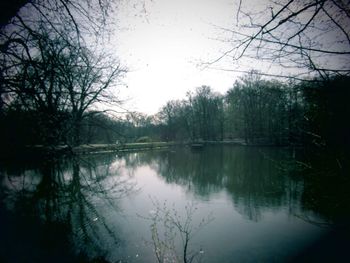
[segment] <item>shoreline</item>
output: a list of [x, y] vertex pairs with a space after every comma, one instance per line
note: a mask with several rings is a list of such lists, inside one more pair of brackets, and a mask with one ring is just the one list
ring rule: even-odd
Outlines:
[[47, 156], [78, 155], [120, 152], [129, 152], [151, 150], [164, 149], [177, 146], [188, 146], [194, 149], [200, 149], [208, 145], [229, 145], [236, 146], [259, 147], [302, 147], [302, 145], [278, 145], [270, 143], [245, 143], [245, 141], [241, 139], [234, 140], [210, 141], [174, 142], [176, 141], [168, 142], [158, 142], [136, 143], [114, 144], [82, 144], [82, 145], [73, 147], [66, 145], [51, 146], [37, 145], [21, 147], [14, 147], [5, 151], [0, 151], [0, 158], [5, 159], [18, 156], [20, 157], [33, 158]]

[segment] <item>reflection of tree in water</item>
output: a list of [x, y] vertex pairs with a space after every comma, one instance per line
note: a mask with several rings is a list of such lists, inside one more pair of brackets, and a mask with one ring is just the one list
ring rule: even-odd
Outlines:
[[133, 153], [126, 154], [122, 156], [122, 159], [129, 172], [129, 173], [133, 174], [134, 172], [139, 166], [146, 165], [156, 170], [158, 166], [158, 162], [157, 161], [159, 156], [163, 154], [167, 154], [168, 152], [167, 150], [163, 151], [159, 150], [161, 151], [147, 151], [143, 152]]
[[168, 151], [158, 151], [138, 153], [133, 159], [132, 163], [136, 166], [143, 165], [147, 165], [157, 171], [167, 183], [174, 183], [188, 187], [188, 190], [193, 191], [200, 196], [204, 197], [216, 191], [219, 191], [222, 187], [221, 177], [222, 172], [220, 172], [223, 168], [223, 164], [219, 162], [218, 156], [223, 154], [220, 147], [212, 149], [218, 151], [214, 153], [211, 151], [205, 151], [198, 153], [192, 153], [188, 148], [178, 147]]
[[[320, 214], [327, 219], [327, 222], [335, 223], [348, 224], [350, 217], [350, 194], [349, 189], [350, 185], [349, 172], [349, 168], [342, 166], [333, 155], [329, 153], [319, 152], [317, 153], [305, 151], [303, 160], [304, 172], [303, 170], [304, 180], [304, 186], [305, 190], [302, 195], [302, 200], [304, 207], [312, 210]], [[305, 220], [309, 220], [307, 217]]]
[[207, 147], [202, 151], [192, 151], [188, 148], [178, 147], [171, 150], [161, 151], [142, 152], [124, 155], [125, 165], [130, 169], [136, 170], [138, 166], [146, 165], [154, 169], [166, 182], [181, 185], [201, 198], [207, 199], [211, 195], [225, 189], [232, 197], [237, 211], [251, 220], [260, 220], [263, 211], [276, 211], [282, 208], [288, 210], [290, 216], [294, 215], [311, 222], [315, 222], [313, 218], [320, 216], [324, 217], [327, 221], [333, 221], [337, 218], [339, 219], [349, 218], [349, 181], [347, 176], [340, 177], [335, 175], [334, 171], [339, 170], [338, 164], [330, 162], [329, 158], [317, 158], [317, 160], [307, 160], [316, 155], [304, 153], [301, 149], [294, 149], [267, 147], [262, 148], [252, 147], [213, 146]]
[[227, 175], [229, 180], [226, 186], [229, 191], [233, 193], [234, 201], [238, 209], [250, 219], [257, 221], [261, 218], [261, 213], [263, 210], [276, 211], [283, 207], [288, 209], [289, 214], [293, 215], [297, 213], [306, 213], [306, 211], [297, 211], [300, 207], [300, 196], [303, 190], [302, 182], [290, 176], [290, 171], [281, 168], [280, 164], [289, 160], [291, 157], [286, 149], [265, 148], [261, 151], [256, 148], [241, 148], [239, 153], [232, 153], [228, 162], [232, 167], [231, 171], [231, 175]]
[[[107, 218], [111, 211], [118, 211], [116, 199], [120, 198], [132, 190], [133, 184], [119, 176], [117, 166], [113, 165], [113, 158], [109, 156], [95, 157], [93, 158], [75, 158], [67, 160], [44, 160], [36, 170], [28, 170], [9, 173], [5, 172], [2, 178], [1, 193], [2, 200], [1, 207], [2, 226], [10, 227], [11, 231], [6, 230], [1, 240], [11, 240], [5, 246], [9, 250], [0, 253], [0, 257], [6, 257], [1, 261], [8, 262], [67, 262], [85, 261], [89, 258], [101, 258], [108, 256], [106, 244], [115, 246], [120, 244], [120, 240]], [[13, 248], [24, 247], [24, 253], [18, 254], [12, 253]], [[107, 207], [109, 213], [105, 212]]]
[[299, 205], [302, 188], [301, 181], [296, 180], [289, 177], [287, 172], [278, 167], [279, 162], [290, 158], [288, 151], [284, 149], [266, 148], [261, 153], [260, 148], [250, 147], [208, 147], [202, 151], [194, 152], [188, 149], [178, 148], [173, 151], [146, 153], [140, 153], [137, 157], [138, 164], [152, 164], [152, 166], [164, 179], [168, 183], [175, 183], [185, 186], [189, 191], [193, 192], [201, 198], [207, 199], [210, 195], [225, 189], [232, 197], [237, 210], [251, 220], [258, 221], [261, 217], [262, 210], [277, 210], [285, 206], [289, 211], [291, 215], [302, 212], [296, 210]]

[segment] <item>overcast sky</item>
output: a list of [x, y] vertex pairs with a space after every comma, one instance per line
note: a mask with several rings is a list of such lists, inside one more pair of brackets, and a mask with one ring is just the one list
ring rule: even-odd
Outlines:
[[202, 85], [209, 85], [216, 91], [223, 93], [233, 84], [236, 75], [226, 72], [214, 70], [202, 70], [198, 65], [202, 61], [208, 61], [219, 56], [220, 52], [227, 48], [224, 43], [216, 40], [222, 32], [213, 25], [227, 27], [235, 22], [236, 4], [240, 1], [220, 0], [150, 0], [136, 1], [126, 1], [119, 6], [117, 13], [118, 20], [117, 29], [113, 43], [117, 55], [123, 64], [127, 66], [130, 71], [124, 80], [128, 88], [121, 94], [129, 99], [125, 106], [131, 110], [135, 110], [150, 114], [156, 113], [168, 100], [185, 98], [186, 92]]
[[[174, 99], [184, 99], [187, 91], [192, 91], [197, 87], [204, 85], [210, 86], [213, 90], [224, 94], [241, 74], [221, 70], [207, 69], [203, 70], [203, 62], [210, 62], [219, 57], [222, 53], [231, 49], [229, 41], [221, 41], [217, 39], [230, 39], [237, 38], [237, 34], [226, 32], [219, 28], [236, 29], [237, 24], [241, 25], [240, 32], [249, 35], [256, 32], [256, 28], [243, 27], [250, 22], [242, 13], [254, 13], [254, 24], [262, 24], [281, 8], [270, 0], [243, 0], [238, 24], [237, 18], [237, 12], [240, 0], [118, 0], [118, 7], [115, 16], [117, 20], [112, 41], [112, 49], [119, 58], [122, 64], [129, 68], [129, 72], [124, 80], [126, 88], [121, 93], [122, 97], [129, 99], [125, 105], [126, 109], [152, 114], [156, 113], [167, 101]], [[295, 38], [282, 41], [294, 41], [297, 46], [301, 40], [304, 46], [309, 45], [318, 48], [330, 48], [336, 50], [348, 50], [348, 39], [344, 39], [344, 32], [335, 26], [324, 13], [317, 15], [318, 22], [303, 32], [308, 37], [304, 38], [299, 32], [300, 27], [292, 25], [304, 25], [314, 14], [314, 7], [298, 16], [293, 23], [285, 24], [280, 29], [279, 37], [287, 37], [295, 34], [304, 39]], [[294, 50], [283, 54], [292, 55], [285, 58], [279, 55], [280, 64], [271, 58], [266, 60], [256, 59], [258, 53], [251, 46], [251, 50], [246, 52], [244, 58], [234, 63], [227, 56], [211, 67], [245, 71], [252, 69], [259, 70], [265, 74], [294, 75], [304, 72], [301, 67], [292, 69], [290, 65], [282, 60], [294, 59], [294, 63], [297, 56], [292, 57]], [[341, 68], [340, 63], [348, 69], [349, 61], [349, 56], [331, 57], [322, 53], [318, 54], [309, 52], [318, 66], [332, 68]], [[265, 50], [263, 56], [267, 58], [279, 48], [269, 46]], [[340, 24], [344, 19], [337, 12], [332, 15]], [[295, 1], [292, 10], [298, 10], [303, 1]], [[335, 10], [331, 2], [328, 11]], [[348, 25], [343, 25], [343, 30], [349, 29]], [[332, 31], [335, 27], [338, 31]], [[274, 23], [278, 23], [278, 18]]]

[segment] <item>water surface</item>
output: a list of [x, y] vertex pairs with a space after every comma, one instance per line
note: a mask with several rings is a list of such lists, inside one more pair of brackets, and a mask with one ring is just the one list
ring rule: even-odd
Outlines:
[[[196, 260], [203, 262], [280, 262], [297, 261], [310, 256], [318, 258], [311, 249], [333, 230], [329, 218], [307, 203], [312, 194], [306, 192], [305, 180], [294, 170], [292, 158], [296, 152], [284, 148], [256, 147], [211, 146], [197, 152], [187, 148], [175, 148], [167, 150], [122, 154], [92, 155], [71, 159], [49, 160], [39, 160], [35, 163], [15, 163], [1, 165], [1, 230], [1, 245], [0, 262], [157, 262], [154, 250], [155, 241], [151, 229], [155, 214], [163, 208], [173, 216], [177, 215], [183, 223], [188, 217], [185, 212], [192, 207], [190, 229], [195, 231], [203, 218], [207, 224], [197, 230], [189, 241], [189, 253], [197, 253]], [[175, 230], [170, 231], [178, 256], [182, 258], [183, 249], [179, 233]], [[165, 228], [163, 222], [158, 222], [157, 229], [159, 238], [166, 242], [163, 232], [169, 230]]]

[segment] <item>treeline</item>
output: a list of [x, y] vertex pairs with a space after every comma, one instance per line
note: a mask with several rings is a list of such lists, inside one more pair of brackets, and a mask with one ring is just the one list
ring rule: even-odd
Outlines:
[[43, 113], [36, 111], [21, 110], [10, 108], [2, 112], [0, 118], [2, 125], [0, 132], [1, 143], [4, 151], [11, 149], [17, 149], [26, 146], [42, 145], [47, 146], [68, 145], [72, 146], [76, 145], [74, 140], [77, 133], [79, 134], [79, 140], [80, 144], [108, 144], [117, 142], [121, 143], [141, 141], [141, 142], [151, 140], [158, 141], [160, 137], [157, 135], [159, 127], [153, 123], [152, 118], [142, 114], [130, 113], [125, 116], [127, 117], [119, 118], [113, 117], [103, 112], [93, 111], [87, 112], [83, 117], [80, 123], [78, 133], [72, 125], [70, 112], [61, 112], [60, 122], [50, 119], [45, 112]]
[[207, 86], [198, 87], [194, 92], [187, 94], [187, 99], [180, 101], [171, 101], [166, 104], [157, 115], [162, 127], [161, 137], [166, 140], [223, 140], [242, 139], [248, 144], [263, 144], [278, 145], [301, 144], [333, 145], [337, 147], [344, 145], [349, 145], [349, 135], [350, 130], [347, 118], [350, 112], [348, 101], [350, 97], [350, 92], [348, 88], [350, 81], [349, 77], [338, 77], [325, 81], [308, 81], [296, 83], [291, 82], [286, 83], [275, 80], [265, 80], [254, 74], [249, 74], [234, 83], [224, 96], [214, 92]]
[[[344, 185], [348, 185], [348, 176], [350, 169], [350, 124], [349, 120], [350, 112], [350, 76], [339, 76], [324, 80], [307, 80], [300, 82], [283, 82], [275, 80], [264, 80], [256, 74], [248, 74], [239, 80], [223, 95], [213, 92], [210, 87], [204, 86], [198, 88], [193, 92], [188, 93], [186, 99], [181, 101], [169, 101], [158, 114], [160, 137], [165, 140], [206, 141], [223, 141], [221, 140], [244, 142], [248, 145], [293, 146], [301, 146], [304, 150], [304, 155], [298, 163], [299, 169], [306, 170], [312, 175], [319, 175], [323, 172], [327, 175], [342, 175]], [[326, 178], [327, 184], [331, 183]]]
[[51, 143], [58, 144], [70, 144], [79, 133], [79, 143], [104, 143], [148, 141], [207, 141], [240, 140], [248, 144], [267, 145], [314, 145], [341, 149], [349, 145], [350, 126], [347, 117], [350, 111], [348, 103], [350, 93], [348, 88], [350, 81], [349, 77], [338, 77], [325, 81], [308, 81], [296, 83], [262, 79], [259, 75], [252, 73], [241, 78], [223, 95], [215, 92], [208, 86], [200, 86], [193, 92], [188, 92], [185, 100], [168, 101], [156, 115], [150, 116], [139, 113], [129, 113], [118, 118], [96, 111], [85, 111], [79, 122], [78, 132], [71, 122], [71, 111], [61, 111], [53, 118], [45, 111], [23, 109], [13, 106], [3, 109], [1, 113], [1, 137], [4, 144], [30, 145]]

